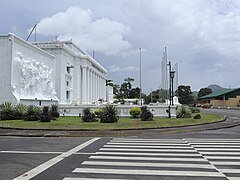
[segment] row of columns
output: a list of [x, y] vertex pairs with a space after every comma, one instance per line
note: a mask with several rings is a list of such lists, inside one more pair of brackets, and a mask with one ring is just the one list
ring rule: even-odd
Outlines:
[[81, 103], [84, 104], [90, 104], [99, 100], [100, 98], [106, 100], [106, 78], [99, 73], [95, 70], [87, 66], [80, 66], [81, 77], [80, 80], [82, 92], [81, 90], [80, 94], [81, 92], [81, 97], [80, 97], [82, 101]]

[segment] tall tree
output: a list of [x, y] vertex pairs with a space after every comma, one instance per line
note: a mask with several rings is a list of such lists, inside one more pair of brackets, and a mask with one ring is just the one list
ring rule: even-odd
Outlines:
[[199, 92], [198, 93], [198, 99], [201, 97], [212, 93], [212, 90], [209, 88], [201, 88]]
[[189, 86], [180, 85], [180, 87], [179, 85], [176, 93], [177, 94], [179, 98], [179, 102], [182, 104], [188, 104], [192, 102], [193, 101], [193, 97], [191, 89], [191, 87]]
[[120, 92], [123, 96], [123, 98], [129, 98], [130, 90], [132, 89], [132, 85], [131, 82], [135, 80], [134, 79], [129, 77], [123, 80], [126, 81], [122, 84], [121, 84], [120, 88]]

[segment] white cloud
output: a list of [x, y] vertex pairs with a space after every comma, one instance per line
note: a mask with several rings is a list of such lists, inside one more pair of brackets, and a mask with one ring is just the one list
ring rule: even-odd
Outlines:
[[113, 73], [120, 72], [131, 72], [138, 71], [138, 68], [134, 66], [130, 66], [122, 67], [122, 68], [118, 66], [114, 65], [110, 65], [112, 66], [108, 66], [108, 68], [109, 72]]
[[103, 18], [95, 20], [92, 19], [91, 10], [87, 9], [88, 10], [81, 9], [78, 7], [70, 7], [67, 11], [58, 13], [50, 17], [47, 17], [43, 19], [38, 23], [37, 30], [38, 33], [46, 35], [58, 36], [58, 40], [68, 40], [73, 39], [73, 41], [79, 45], [82, 49], [91, 51], [92, 50], [104, 53], [108, 55], [114, 55], [119, 54], [128, 50], [131, 48], [131, 44], [128, 41], [124, 40], [124, 36], [128, 34], [131, 31], [129, 27], [117, 21], [112, 21], [107, 18]]

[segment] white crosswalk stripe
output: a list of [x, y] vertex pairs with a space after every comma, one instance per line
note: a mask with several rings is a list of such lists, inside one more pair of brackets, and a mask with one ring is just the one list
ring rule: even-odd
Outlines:
[[66, 177], [64, 180], [92, 179], [92, 180], [103, 179], [113, 179], [116, 175], [120, 179], [133, 179], [139, 179], [143, 176], [147, 176], [147, 179], [155, 178], [159, 176], [164, 177], [172, 177], [178, 179], [184, 179], [184, 177], [199, 178], [205, 179], [206, 177], [220, 179], [240, 180], [240, 139], [152, 139], [118, 138], [114, 138], [107, 143], [94, 154], [90, 154], [89, 158], [83, 162], [80, 166], [73, 170], [74, 175], [79, 175], [79, 178]]

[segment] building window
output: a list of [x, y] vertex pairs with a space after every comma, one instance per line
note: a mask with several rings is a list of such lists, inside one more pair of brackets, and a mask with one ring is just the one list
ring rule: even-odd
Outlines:
[[66, 91], [66, 99], [69, 99], [70, 97], [70, 92], [68, 91]]
[[70, 73], [70, 68], [71, 67], [67, 66], [67, 73], [71, 74]]

